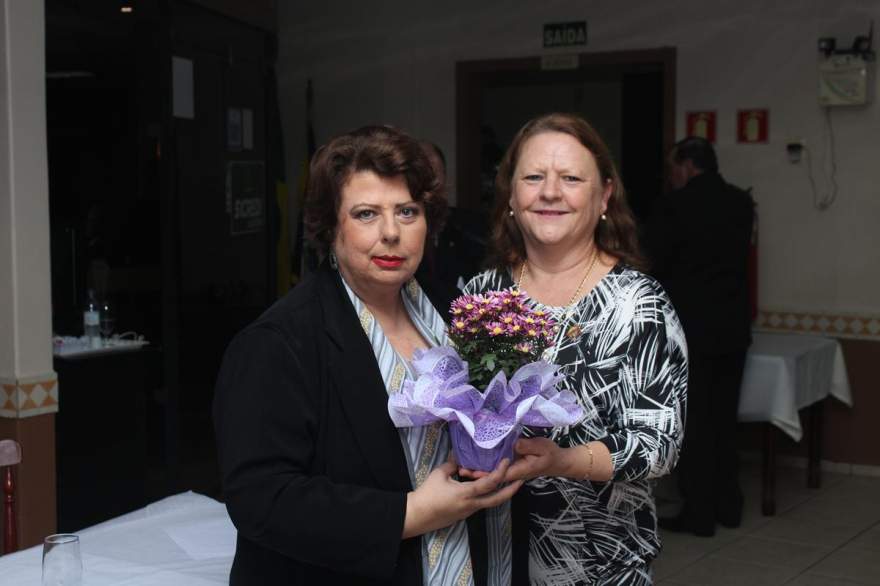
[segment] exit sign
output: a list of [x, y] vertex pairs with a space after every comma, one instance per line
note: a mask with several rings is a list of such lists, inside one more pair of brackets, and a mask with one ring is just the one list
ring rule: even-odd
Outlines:
[[587, 44], [587, 21], [577, 21], [575, 22], [544, 24], [543, 45], [546, 48], [575, 46]]

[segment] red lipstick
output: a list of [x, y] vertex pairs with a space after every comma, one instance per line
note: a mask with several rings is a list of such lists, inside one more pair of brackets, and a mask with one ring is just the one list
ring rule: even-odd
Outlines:
[[403, 263], [405, 258], [391, 255], [384, 255], [382, 256], [376, 256], [372, 257], [372, 262], [381, 268], [390, 269], [399, 268]]

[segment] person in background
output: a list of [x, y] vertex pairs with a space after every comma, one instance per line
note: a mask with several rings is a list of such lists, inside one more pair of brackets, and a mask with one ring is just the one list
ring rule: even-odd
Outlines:
[[683, 506], [677, 517], [660, 519], [661, 528], [704, 536], [714, 536], [717, 523], [727, 527], [740, 526], [744, 499], [739, 484], [736, 446], [738, 400], [746, 353], [750, 340], [750, 313], [747, 278], [747, 257], [752, 228], [754, 203], [747, 192], [726, 182], [719, 173], [717, 158], [712, 145], [703, 138], [689, 137], [677, 143], [667, 157], [671, 191], [660, 198], [647, 227], [648, 242], [654, 274], [668, 293], [682, 321], [690, 353], [688, 416], [685, 438], [678, 470]]
[[[434, 305], [443, 317], [448, 320], [448, 312], [451, 302], [463, 293], [461, 289], [468, 280], [482, 270], [482, 262], [486, 254], [488, 226], [485, 215], [476, 210], [470, 210], [450, 206], [448, 216], [442, 230], [430, 241], [426, 244], [425, 257], [416, 275], [417, 279]], [[423, 140], [421, 144], [438, 177], [446, 184], [446, 160], [443, 152], [437, 144]]]
[[445, 324], [412, 278], [422, 258], [425, 241], [439, 228], [446, 206], [442, 185], [415, 139], [391, 127], [364, 127], [331, 140], [312, 160], [305, 213], [308, 238], [325, 259], [318, 269], [235, 338], [226, 352], [215, 389], [214, 419], [225, 502], [239, 535], [229, 583], [233, 586], [348, 584], [438, 585], [485, 584], [501, 586], [509, 582], [509, 561], [489, 555], [510, 539], [496, 532], [487, 536], [485, 524], [472, 533], [465, 521], [472, 513], [507, 501], [521, 485], [517, 482], [499, 487], [508, 463], [475, 482], [458, 482], [446, 429], [438, 425], [396, 429], [387, 410], [388, 396], [412, 376], [410, 362], [415, 350], [445, 343]]
[[[506, 479], [528, 481], [513, 502], [513, 584], [554, 585], [643, 585], [652, 583], [651, 563], [660, 551], [651, 481], [672, 471], [682, 441], [687, 391], [687, 350], [680, 323], [665, 292], [656, 280], [633, 268], [642, 264], [634, 220], [627, 204], [624, 188], [605, 142], [584, 119], [571, 114], [550, 114], [531, 120], [520, 129], [503, 157], [497, 176], [490, 269], [474, 278], [466, 287], [467, 293], [518, 287], [531, 305], [553, 317], [559, 325], [554, 343], [545, 356], [566, 376], [559, 386], [574, 393], [586, 414], [576, 425], [551, 430], [548, 436], [518, 440], [515, 448], [518, 457], [507, 472]], [[527, 437], [538, 432], [526, 429]]]

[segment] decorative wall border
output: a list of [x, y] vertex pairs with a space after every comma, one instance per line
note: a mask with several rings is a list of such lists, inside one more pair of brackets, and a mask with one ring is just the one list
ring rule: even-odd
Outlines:
[[56, 373], [49, 374], [13, 379], [0, 376], [0, 417], [5, 418], [20, 419], [59, 411], [59, 387]]
[[767, 331], [821, 334], [841, 338], [862, 339], [880, 341], [880, 315], [867, 315], [775, 310], [760, 310], [754, 324], [755, 329]]

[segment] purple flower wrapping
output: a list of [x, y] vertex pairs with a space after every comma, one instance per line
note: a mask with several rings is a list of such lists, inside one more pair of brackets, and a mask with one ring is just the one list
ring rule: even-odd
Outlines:
[[402, 390], [389, 398], [388, 409], [393, 422], [398, 427], [419, 426], [442, 420], [450, 422], [450, 433], [454, 452], [460, 465], [470, 469], [491, 471], [503, 457], [513, 457], [513, 446], [523, 425], [549, 427], [574, 424], [584, 415], [572, 392], [555, 390], [556, 384], [563, 378], [557, 374], [557, 367], [544, 361], [532, 362], [518, 369], [508, 381], [504, 372], [500, 370], [490, 382], [485, 392], [481, 392], [468, 383], [468, 365], [453, 348], [445, 346], [415, 353], [413, 363], [418, 379], [404, 383]]
[[449, 421], [449, 430], [453, 452], [457, 461], [461, 466], [473, 470], [490, 471], [495, 469], [503, 458], [508, 458], [512, 463], [514, 454], [514, 445], [520, 434], [521, 426], [516, 426], [503, 440], [493, 448], [485, 449], [478, 446], [464, 427], [456, 421]]

